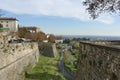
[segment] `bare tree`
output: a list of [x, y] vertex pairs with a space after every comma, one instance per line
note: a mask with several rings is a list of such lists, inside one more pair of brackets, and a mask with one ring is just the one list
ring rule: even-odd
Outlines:
[[83, 3], [84, 6], [86, 6], [86, 9], [90, 15], [93, 19], [97, 18], [101, 13], [120, 13], [120, 0], [85, 0]]

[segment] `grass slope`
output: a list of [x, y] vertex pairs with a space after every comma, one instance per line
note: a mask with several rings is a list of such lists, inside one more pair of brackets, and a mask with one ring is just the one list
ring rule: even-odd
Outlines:
[[60, 71], [58, 67], [59, 58], [59, 54], [56, 58], [52, 58], [46, 57], [42, 55], [41, 54], [39, 61], [33, 69], [33, 71], [32, 69], [29, 73], [28, 71], [28, 75], [27, 75], [25, 80], [67, 80]]

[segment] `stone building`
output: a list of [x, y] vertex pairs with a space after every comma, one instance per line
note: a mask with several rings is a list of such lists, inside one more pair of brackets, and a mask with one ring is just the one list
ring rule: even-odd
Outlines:
[[0, 17], [0, 24], [2, 24], [3, 28], [8, 28], [10, 32], [17, 32], [18, 30], [18, 20], [15, 18], [2, 17]]
[[33, 26], [25, 26], [18, 28], [21, 29], [25, 29], [27, 31], [31, 33], [36, 33], [40, 32], [40, 28]]
[[56, 38], [55, 43], [63, 43], [63, 39], [57, 39]]

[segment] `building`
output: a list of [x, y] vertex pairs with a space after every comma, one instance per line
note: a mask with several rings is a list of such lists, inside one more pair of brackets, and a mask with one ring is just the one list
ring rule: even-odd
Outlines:
[[38, 40], [38, 35], [40, 32], [40, 28], [33, 26], [21, 26], [23, 27], [19, 27], [18, 34], [18, 35], [20, 38], [24, 38], [34, 40]]
[[63, 43], [63, 41], [62, 37], [58, 36], [56, 36], [55, 43]]
[[24, 27], [20, 27], [20, 29], [24, 29], [28, 32], [32, 33], [36, 33], [40, 32], [40, 28], [33, 26], [22, 26]]
[[47, 38], [47, 40], [50, 36], [50, 34], [46, 34]]
[[18, 30], [18, 20], [15, 18], [10, 18], [4, 17], [0, 17], [0, 23], [3, 27], [4, 28], [9, 29], [10, 32], [17, 32]]
[[57, 39], [56, 38], [55, 43], [63, 43], [63, 39]]

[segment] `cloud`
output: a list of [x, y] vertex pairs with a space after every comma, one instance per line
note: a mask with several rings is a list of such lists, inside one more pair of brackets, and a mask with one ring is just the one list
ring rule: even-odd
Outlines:
[[[26, 14], [39, 15], [54, 16], [58, 16], [68, 18], [73, 18], [78, 19], [82, 21], [87, 21], [91, 20], [89, 18], [89, 16], [85, 10], [85, 9], [82, 5], [82, 0], [1, 0], [0, 4], [0, 8], [4, 10], [5, 10], [18, 14]], [[110, 24], [114, 22], [114, 19], [111, 17], [110, 16], [106, 18], [106, 16], [103, 17], [96, 20], [97, 21], [108, 24]], [[109, 20], [110, 18], [110, 22]]]
[[97, 18], [96, 21], [103, 23], [109, 24], [113, 24], [115, 21], [116, 20], [112, 17], [113, 16], [108, 13], [103, 13], [105, 14], [99, 15], [101, 16]]

